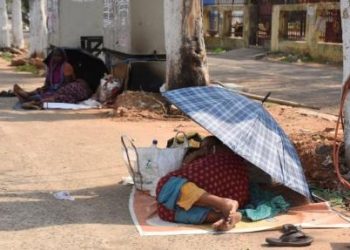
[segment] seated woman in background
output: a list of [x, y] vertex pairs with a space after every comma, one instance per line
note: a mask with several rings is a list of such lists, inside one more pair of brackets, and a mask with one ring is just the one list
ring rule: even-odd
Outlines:
[[160, 218], [167, 221], [191, 224], [213, 223], [212, 225], [215, 230], [231, 230], [242, 217], [237, 208], [242, 207], [247, 203], [249, 197], [248, 184], [248, 176], [246, 162], [242, 158], [235, 154], [219, 140], [213, 136], [209, 136], [202, 141], [200, 149], [192, 153], [185, 157], [182, 167], [178, 170], [172, 172], [165, 176], [158, 182], [157, 189], [158, 214]]
[[13, 90], [24, 108], [36, 108], [40, 109], [42, 107], [42, 103], [47, 102], [52, 102], [75, 103], [82, 101], [90, 97], [91, 91], [88, 85], [84, 80], [76, 78], [72, 65], [67, 62], [67, 57], [65, 51], [60, 48], [55, 48], [52, 53], [50, 61], [47, 68], [47, 72], [44, 86], [36, 89], [36, 90], [29, 92], [24, 91], [19, 85], [15, 84]]

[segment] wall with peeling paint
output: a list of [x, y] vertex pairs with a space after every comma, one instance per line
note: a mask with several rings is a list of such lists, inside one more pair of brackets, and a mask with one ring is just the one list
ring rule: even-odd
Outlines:
[[[248, 47], [249, 45], [250, 36], [253, 34], [254, 26], [256, 26], [256, 23], [254, 23], [254, 18], [252, 18], [253, 14], [256, 10], [256, 6], [252, 5], [235, 4], [233, 5], [223, 5], [205, 6], [203, 12], [203, 23], [205, 38], [206, 47], [209, 49], [222, 48], [227, 50], [232, 49]], [[230, 14], [233, 11], [243, 11], [243, 37], [232, 37], [230, 30], [230, 21], [231, 19]], [[211, 35], [209, 31], [210, 31], [210, 12], [215, 10], [219, 12], [218, 16], [219, 20], [218, 27], [218, 31], [216, 35]]]
[[102, 36], [103, 32], [103, 0], [66, 0], [62, 1], [56, 0], [48, 0], [48, 30], [49, 34], [48, 38], [51, 45], [67, 47], [80, 47], [80, 36]]
[[112, 19], [110, 22], [106, 22], [103, 29], [104, 37], [104, 47], [109, 50], [130, 55], [151, 55], [155, 54], [160, 55], [165, 55], [164, 26], [164, 11], [163, 4], [164, 0], [147, 0], [147, 5], [145, 0], [115, 0], [110, 8]]
[[[316, 29], [317, 15], [321, 10], [332, 10], [337, 9], [338, 11], [340, 7], [339, 3], [324, 3], [306, 4], [273, 5], [272, 21], [271, 44], [271, 50], [274, 51], [290, 52], [295, 53], [307, 54], [316, 59], [327, 61], [335, 62], [339, 63], [343, 61], [343, 52], [342, 43], [332, 43], [320, 41], [318, 38], [319, 35]], [[284, 11], [306, 11], [306, 26], [305, 41], [291, 41], [282, 39], [280, 35], [282, 21], [280, 13]]]

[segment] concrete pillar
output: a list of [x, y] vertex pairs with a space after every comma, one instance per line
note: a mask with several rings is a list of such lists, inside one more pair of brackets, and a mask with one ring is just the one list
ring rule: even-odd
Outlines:
[[219, 24], [217, 25], [219, 26], [218, 29], [218, 33], [219, 37], [224, 37], [225, 35], [225, 17], [224, 12], [221, 8], [219, 11], [218, 20]]
[[316, 5], [309, 4], [307, 7], [306, 22], [306, 36], [305, 41], [306, 39], [308, 50], [309, 50], [311, 55], [313, 54], [312, 52], [313, 50], [317, 50], [318, 34], [318, 33], [316, 30], [316, 21], [317, 17], [316, 12], [317, 14], [317, 9]]
[[249, 39], [251, 35], [251, 22], [250, 9], [250, 5], [244, 5], [243, 14], [243, 35], [244, 47], [248, 47], [249, 45]]
[[271, 51], [278, 51], [279, 49], [279, 38], [280, 20], [280, 6], [278, 5], [274, 5], [272, 11], [272, 15], [271, 34]]
[[[244, 29], [248, 29], [248, 31], [243, 31], [250, 35], [248, 35], [248, 44], [251, 45], [251, 44], [256, 45], [257, 41], [257, 37], [258, 23], [257, 17], [258, 13], [258, 8], [256, 4], [250, 4], [246, 5], [249, 6], [249, 10], [248, 15], [244, 17]], [[249, 23], [249, 26], [246, 26], [245, 24], [246, 22]], [[245, 20], [248, 19], [248, 21]]]
[[222, 12], [223, 14], [223, 28], [221, 36], [224, 37], [229, 37], [231, 34], [231, 22], [232, 10], [227, 10]]
[[205, 7], [203, 11], [203, 29], [204, 35], [207, 35], [209, 30], [209, 17], [210, 11], [209, 9]]

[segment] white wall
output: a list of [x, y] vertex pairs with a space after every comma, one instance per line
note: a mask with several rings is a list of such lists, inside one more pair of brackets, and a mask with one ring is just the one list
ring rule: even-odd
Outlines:
[[73, 47], [80, 47], [80, 36], [103, 36], [103, 0], [62, 0], [57, 2], [60, 4], [58, 9], [59, 15], [57, 29], [58, 27], [58, 32], [49, 33], [49, 42], [54, 45], [58, 46]]
[[104, 26], [104, 44], [105, 48], [127, 54], [138, 55], [152, 55], [155, 50], [158, 55], [165, 55], [164, 21], [164, 0], [116, 0], [114, 5], [112, 14], [113, 18], [112, 22]]

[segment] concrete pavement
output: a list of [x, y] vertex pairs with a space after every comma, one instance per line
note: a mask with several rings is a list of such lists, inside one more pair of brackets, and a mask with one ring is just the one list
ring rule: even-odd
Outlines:
[[255, 56], [265, 52], [263, 49], [250, 48], [248, 49], [240, 49], [234, 50], [218, 55], [209, 55], [208, 58], [209, 69], [211, 80], [216, 80], [221, 82], [230, 86], [230, 84], [236, 84], [244, 88], [247, 92], [264, 96], [271, 91], [272, 93], [271, 98], [277, 98], [320, 107], [322, 112], [328, 113], [337, 114], [341, 90], [342, 74], [342, 68], [328, 65], [314, 64], [301, 64], [279, 63], [263, 60], [255, 60]]

